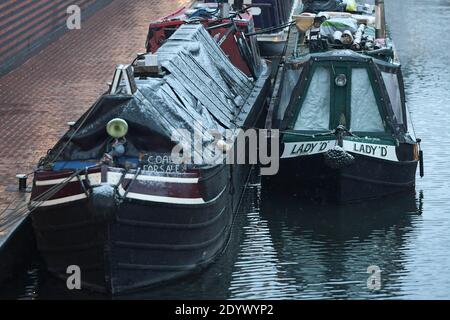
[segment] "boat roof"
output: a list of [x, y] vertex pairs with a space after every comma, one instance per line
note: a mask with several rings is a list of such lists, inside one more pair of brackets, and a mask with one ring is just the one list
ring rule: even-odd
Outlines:
[[[109, 120], [117, 117], [126, 121], [130, 126], [130, 132], [127, 136], [127, 156], [138, 156], [141, 151], [154, 151], [163, 152], [170, 151], [173, 146], [172, 134], [180, 130], [190, 131], [215, 129], [222, 134], [226, 129], [235, 127], [241, 120], [237, 119], [240, 115], [239, 111], [246, 106], [248, 98], [252, 91], [256, 80], [248, 77], [235, 67], [206, 30], [202, 24], [188, 24], [182, 26], [162, 45], [157, 54], [161, 67], [167, 72], [159, 76], [134, 79], [136, 91], [130, 94], [126, 81], [122, 80], [116, 92], [104, 94], [78, 122], [82, 124], [76, 132], [70, 131], [60, 140], [59, 145], [68, 144], [59, 160], [74, 159], [91, 159], [101, 157], [101, 145], [108, 137], [104, 129]], [[73, 127], [79, 127], [78, 123]]]

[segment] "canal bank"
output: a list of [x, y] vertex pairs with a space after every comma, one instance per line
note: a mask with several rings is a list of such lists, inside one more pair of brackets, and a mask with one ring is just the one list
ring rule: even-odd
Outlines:
[[[184, 0], [170, 1], [155, 0], [149, 1], [141, 0], [131, 1], [117, 0], [93, 14], [81, 23], [81, 29], [68, 31], [24, 63], [7, 74], [0, 77], [0, 113], [1, 117], [0, 132], [0, 149], [2, 153], [0, 157], [0, 243], [14, 243], [27, 240], [23, 239], [10, 238], [26, 219], [25, 210], [18, 216], [16, 208], [23, 207], [26, 202], [26, 194], [17, 192], [16, 173], [32, 173], [33, 166], [40, 158], [66, 130], [67, 122], [78, 119], [99, 95], [107, 89], [107, 85], [116, 64], [131, 61], [137, 52], [144, 52], [148, 26], [150, 22], [189, 2]], [[9, 257], [2, 259], [2, 269], [9, 269], [12, 262], [10, 253], [4, 255]], [[58, 8], [66, 12], [66, 7]], [[19, 255], [19, 251], [15, 251], [15, 256]]]
[[80, 0], [74, 1], [62, 0], [58, 1], [46, 0], [38, 0], [34, 1], [3, 1], [0, 5], [0, 75], [4, 74], [23, 63], [26, 59], [32, 56], [63, 34], [68, 31], [66, 22], [69, 13], [74, 13], [79, 9], [81, 13], [79, 17], [81, 21], [86, 21], [90, 16], [110, 3], [112, 0]]

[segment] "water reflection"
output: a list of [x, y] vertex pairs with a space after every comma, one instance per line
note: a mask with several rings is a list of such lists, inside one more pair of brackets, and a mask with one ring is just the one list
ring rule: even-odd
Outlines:
[[[420, 200], [416, 201], [416, 194], [408, 194], [382, 200], [342, 206], [320, 205], [303, 203], [295, 198], [273, 199], [269, 193], [264, 193], [262, 204], [262, 217], [268, 222], [279, 260], [290, 263], [285, 267], [286, 276], [294, 279], [298, 286], [298, 298], [370, 298], [395, 297], [399, 292], [399, 277], [407, 272], [404, 263], [406, 258], [403, 249], [408, 241], [411, 241], [412, 220], [420, 214]], [[380, 291], [374, 292], [367, 289], [367, 268], [372, 265], [378, 265], [382, 270], [382, 287]]]
[[246, 223], [243, 227], [244, 233], [244, 238], [239, 247], [239, 251], [238, 260], [234, 267], [229, 292], [231, 299], [286, 299], [293, 298], [297, 292], [297, 284], [295, 278], [290, 278], [285, 269], [286, 262], [281, 259], [274, 245], [271, 232], [268, 221], [263, 219], [261, 211], [261, 184], [258, 177], [253, 176], [251, 182], [247, 188], [245, 200], [245, 205], [247, 208], [247, 214]]

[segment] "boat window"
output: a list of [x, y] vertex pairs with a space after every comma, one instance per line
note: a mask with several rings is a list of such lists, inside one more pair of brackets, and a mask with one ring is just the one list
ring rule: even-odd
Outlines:
[[400, 89], [397, 74], [392, 73], [382, 72], [383, 79], [390, 99], [395, 117], [398, 124], [403, 124], [403, 110], [402, 106]]
[[314, 130], [318, 131], [323, 130], [329, 130], [330, 114], [330, 70], [324, 67], [318, 67], [315, 71], [310, 83], [307, 93], [294, 127], [295, 130]]
[[380, 115], [379, 110], [373, 89], [369, 77], [368, 71], [364, 68], [356, 68], [352, 70], [351, 99], [351, 131], [360, 132], [385, 132], [382, 119]]
[[287, 69], [284, 76], [281, 93], [277, 116], [278, 119], [283, 119], [283, 118], [292, 96], [292, 93], [299, 80], [300, 76], [302, 72], [302, 68], [298, 69]]

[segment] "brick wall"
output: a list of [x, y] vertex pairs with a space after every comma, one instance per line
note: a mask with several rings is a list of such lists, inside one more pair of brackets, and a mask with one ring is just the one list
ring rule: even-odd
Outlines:
[[68, 6], [74, 4], [80, 6], [83, 20], [99, 9], [111, 2], [113, 0], [0, 0], [0, 75], [9, 71], [23, 62], [34, 53], [40, 50], [47, 44], [54, 40], [67, 30], [66, 24], [66, 20], [68, 16], [66, 12]]

